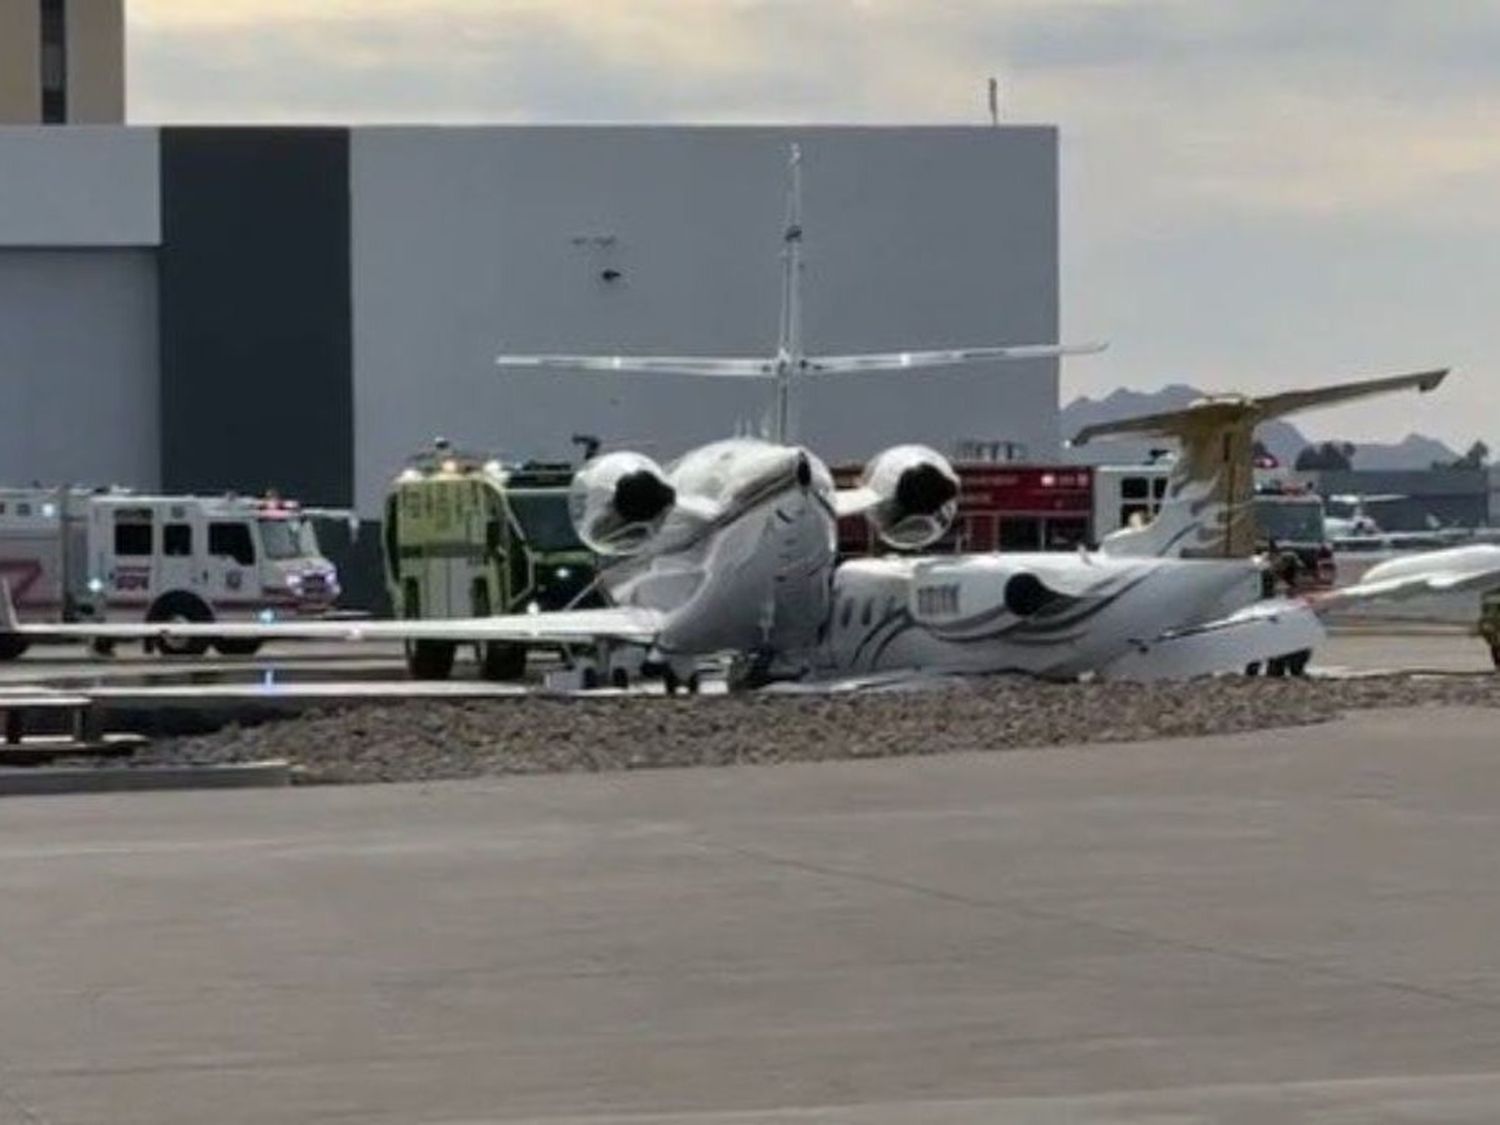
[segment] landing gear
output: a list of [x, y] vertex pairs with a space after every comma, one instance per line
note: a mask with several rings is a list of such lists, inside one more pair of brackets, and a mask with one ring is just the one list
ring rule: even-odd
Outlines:
[[[1272, 658], [1265, 662], [1264, 675], [1271, 678], [1305, 677], [1312, 654], [1311, 650], [1300, 650], [1294, 653]], [[1260, 662], [1252, 662], [1246, 666], [1245, 672], [1246, 676], [1256, 676], [1261, 674], [1262, 666]]]

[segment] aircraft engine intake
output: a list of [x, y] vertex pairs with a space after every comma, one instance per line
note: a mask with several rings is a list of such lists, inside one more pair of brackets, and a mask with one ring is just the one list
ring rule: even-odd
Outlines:
[[613, 452], [591, 460], [575, 474], [570, 490], [569, 511], [579, 538], [592, 550], [601, 555], [628, 556], [639, 552], [657, 532], [676, 502], [676, 492], [656, 463], [644, 455], [627, 452]]
[[920, 549], [937, 541], [949, 528], [957, 511], [959, 480], [947, 459], [932, 449], [915, 444], [887, 449], [866, 465], [860, 485], [874, 492], [880, 499], [869, 511], [868, 516], [880, 539], [896, 549]]
[[1054, 601], [1059, 596], [1034, 574], [1022, 572], [1013, 575], [1005, 582], [1004, 599], [1007, 610], [1017, 617], [1028, 617], [1038, 612]]

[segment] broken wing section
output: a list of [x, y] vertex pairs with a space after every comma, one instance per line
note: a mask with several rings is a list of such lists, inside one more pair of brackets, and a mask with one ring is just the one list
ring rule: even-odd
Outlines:
[[1150, 640], [1135, 640], [1130, 651], [1103, 670], [1100, 678], [1132, 681], [1173, 680], [1213, 674], [1243, 672], [1248, 666], [1315, 648], [1327, 636], [1315, 610], [1301, 599], [1272, 599], [1256, 603], [1226, 617], [1194, 627], [1165, 632]]

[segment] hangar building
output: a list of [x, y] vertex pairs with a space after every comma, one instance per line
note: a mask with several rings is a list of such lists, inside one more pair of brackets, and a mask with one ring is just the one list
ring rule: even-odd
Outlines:
[[[769, 354], [775, 346], [786, 149], [801, 143], [805, 177], [805, 334], [809, 350], [839, 352], [1058, 339], [1057, 133], [1053, 127], [563, 127], [237, 128], [43, 125], [0, 127], [0, 482], [114, 482], [176, 490], [278, 490], [314, 503], [353, 505], [375, 521], [387, 481], [409, 454], [440, 433], [462, 446], [520, 457], [569, 458], [576, 432], [667, 459], [686, 447], [758, 422], [770, 401], [770, 387], [752, 381], [496, 370], [497, 351]], [[803, 385], [801, 437], [831, 460], [858, 460], [889, 444], [918, 439], [948, 451], [977, 442], [1035, 460], [1057, 455], [1057, 361], [1040, 360], [921, 373], [840, 376]]]

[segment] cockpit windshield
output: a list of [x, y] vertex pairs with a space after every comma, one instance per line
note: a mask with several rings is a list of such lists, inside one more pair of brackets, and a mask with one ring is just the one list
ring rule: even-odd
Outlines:
[[310, 520], [288, 518], [261, 518], [258, 522], [264, 553], [267, 558], [279, 560], [318, 556], [319, 551], [316, 535]]
[[1255, 513], [1260, 536], [1285, 543], [1322, 543], [1325, 539], [1324, 510], [1321, 501], [1314, 497], [1305, 499], [1261, 498], [1255, 501]]

